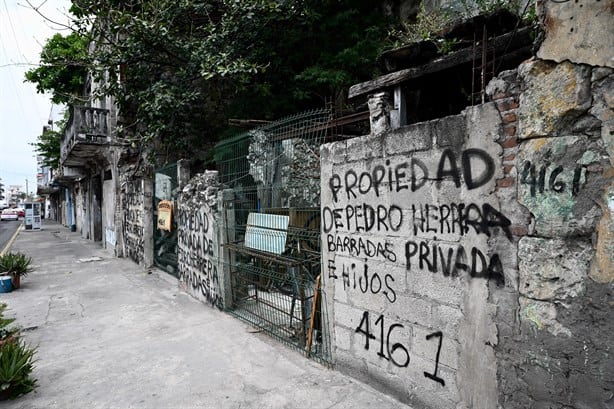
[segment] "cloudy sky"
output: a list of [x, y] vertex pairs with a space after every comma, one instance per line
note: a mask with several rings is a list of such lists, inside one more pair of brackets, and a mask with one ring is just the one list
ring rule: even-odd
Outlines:
[[[31, 8], [26, 0], [0, 0], [0, 178], [6, 189], [9, 185], [20, 185], [24, 192], [27, 178], [29, 191], [36, 192], [36, 176], [37, 166], [35, 154], [30, 143], [34, 142], [49, 119], [55, 120], [61, 117], [63, 107], [51, 104], [49, 96], [37, 93], [34, 84], [24, 82], [24, 73], [38, 63], [41, 50], [47, 38], [58, 32], [68, 34], [65, 29], [48, 21]], [[68, 22], [67, 11], [70, 6], [70, 0], [29, 0], [31, 5], [38, 8], [41, 14], [56, 22], [64, 23]]]

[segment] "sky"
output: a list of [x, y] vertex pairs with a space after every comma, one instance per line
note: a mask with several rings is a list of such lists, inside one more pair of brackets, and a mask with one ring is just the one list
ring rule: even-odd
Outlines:
[[[41, 50], [47, 39], [57, 33], [68, 34], [67, 29], [47, 21], [33, 9], [26, 0], [0, 0], [0, 183], [4, 184], [5, 191], [11, 185], [19, 185], [24, 193], [28, 179], [28, 191], [36, 193], [36, 180], [37, 166], [36, 155], [31, 145], [42, 132], [42, 128], [50, 119], [54, 121], [61, 118], [65, 107], [51, 104], [49, 95], [37, 93], [35, 85], [31, 83], [24, 83], [24, 73], [38, 64]], [[56, 22], [67, 23], [70, 0], [29, 0], [31, 5], [38, 8], [41, 14]]]

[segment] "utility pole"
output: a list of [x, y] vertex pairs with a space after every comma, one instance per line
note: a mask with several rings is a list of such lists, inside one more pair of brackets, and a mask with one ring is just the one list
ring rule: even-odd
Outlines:
[[26, 199], [24, 200], [28, 201], [28, 191], [29, 193], [28, 186], [28, 181], [27, 177], [25, 181], [26, 183]]

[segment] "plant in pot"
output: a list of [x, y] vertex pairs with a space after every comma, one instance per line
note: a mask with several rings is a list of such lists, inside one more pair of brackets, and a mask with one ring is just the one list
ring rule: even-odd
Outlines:
[[13, 288], [18, 289], [20, 286], [20, 280], [22, 276], [25, 276], [32, 271], [32, 259], [24, 254], [19, 252], [15, 253], [9, 252], [0, 256], [0, 274], [10, 276], [12, 282]]

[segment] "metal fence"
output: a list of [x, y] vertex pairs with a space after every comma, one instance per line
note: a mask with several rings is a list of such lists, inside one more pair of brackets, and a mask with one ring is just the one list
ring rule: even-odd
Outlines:
[[177, 222], [174, 217], [171, 222], [173, 228], [169, 231], [160, 230], [157, 225], [158, 215], [158, 205], [160, 201], [165, 200], [172, 201], [175, 209], [178, 207], [176, 201], [178, 193], [177, 168], [177, 164], [173, 163], [162, 168], [155, 170], [153, 206], [154, 220], [154, 264], [172, 275], [177, 276], [177, 266], [178, 262], [177, 251]]
[[222, 182], [233, 191], [232, 197], [227, 197], [223, 207], [226, 229], [227, 266], [231, 275], [232, 304], [230, 312], [286, 344], [304, 352], [309, 356], [323, 363], [330, 363], [330, 336], [325, 308], [325, 294], [319, 287], [321, 267], [320, 236], [320, 168], [319, 147], [332, 134], [330, 110], [322, 109], [299, 114], [261, 127], [220, 143], [216, 147], [216, 161]]

